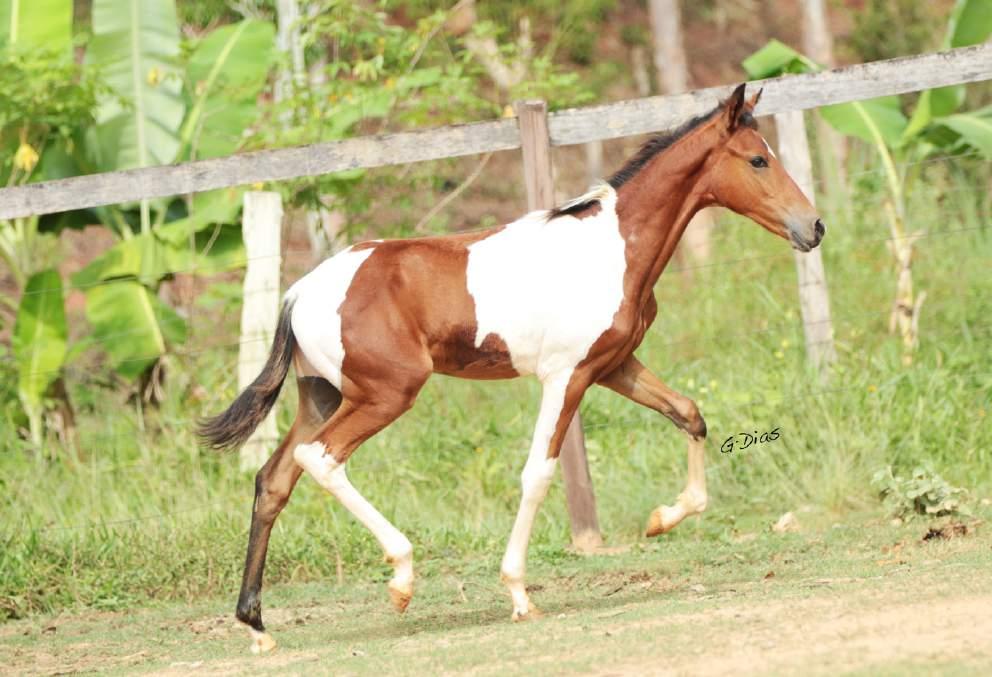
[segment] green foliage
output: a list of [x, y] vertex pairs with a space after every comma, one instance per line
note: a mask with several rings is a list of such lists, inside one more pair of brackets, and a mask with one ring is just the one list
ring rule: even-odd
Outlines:
[[[935, 140], [935, 145], [946, 147], [969, 145], [980, 150], [987, 157], [992, 158], [992, 134], [988, 128], [987, 111], [953, 115], [965, 101], [965, 85], [957, 85], [922, 92], [903, 136], [903, 143], [908, 143], [921, 133], [932, 132], [926, 135], [929, 140]], [[992, 33], [992, 2], [988, 0], [958, 0], [950, 18], [942, 47], [946, 49], [969, 46], [986, 40]], [[949, 130], [950, 134], [936, 134], [927, 129], [928, 125]]]
[[72, 0], [3, 0], [0, 4], [0, 47], [5, 43], [16, 47], [29, 46], [35, 48], [42, 48], [64, 57], [70, 57], [73, 5]]
[[887, 466], [876, 471], [871, 482], [888, 508], [892, 516], [904, 519], [920, 515], [936, 517], [958, 514], [971, 514], [968, 508], [961, 502], [968, 493], [965, 489], [953, 486], [934, 470], [930, 464], [916, 466], [909, 477], [894, 474], [891, 466]]
[[19, 308], [12, 340], [14, 356], [18, 367], [18, 396], [28, 417], [32, 440], [36, 445], [41, 443], [42, 429], [43, 398], [50, 384], [59, 376], [66, 354], [68, 332], [65, 315], [61, 279], [56, 270], [48, 270], [32, 275], [27, 282]]
[[784, 43], [776, 39], [772, 39], [761, 48], [742, 61], [742, 66], [749, 77], [753, 79], [764, 79], [788, 73], [802, 73], [817, 70], [818, 66], [814, 62]]
[[180, 146], [178, 131], [183, 119], [185, 103], [181, 95], [182, 77], [178, 62], [180, 42], [174, 0], [147, 0], [139, 5], [131, 0], [94, 0], [92, 7], [92, 38], [87, 48], [86, 63], [98, 68], [116, 96], [104, 99], [97, 115], [97, 125], [89, 131], [88, 147], [95, 165], [101, 172], [170, 163], [175, 159]]
[[[164, 225], [153, 231], [120, 241], [73, 276], [73, 284], [85, 290], [87, 301], [87, 317], [93, 329], [94, 339], [107, 353], [114, 369], [127, 378], [137, 378], [170, 348], [183, 344], [186, 336], [186, 322], [153, 295], [159, 281], [176, 272], [217, 273], [243, 266], [244, 250], [239, 231], [219, 226], [234, 219], [239, 208], [242, 191], [219, 190], [196, 195], [192, 214]], [[138, 284], [141, 279], [147, 279], [149, 284]]]
[[901, 109], [899, 96], [888, 96], [845, 104], [828, 105], [818, 109], [823, 118], [843, 134], [856, 137], [869, 143], [875, 143], [879, 137], [884, 141], [885, 145], [891, 148], [896, 147], [901, 143], [907, 124], [907, 120]]
[[862, 9], [850, 12], [855, 24], [847, 42], [857, 55], [866, 61], [885, 59], [922, 53], [932, 50], [938, 45], [933, 27], [940, 21], [941, 4], [920, 2], [916, 0], [866, 0]]
[[187, 65], [185, 81], [193, 104], [183, 124], [181, 135], [184, 147], [190, 151], [180, 155], [192, 158], [205, 158], [229, 155], [237, 149], [243, 140], [243, 133], [254, 121], [257, 116], [256, 100], [264, 86], [275, 55], [275, 29], [271, 23], [249, 19], [214, 30], [195, 47]]
[[135, 379], [167, 352], [168, 346], [182, 343], [186, 336], [186, 326], [182, 319], [163, 303], [144, 286], [134, 281], [123, 280], [95, 286], [87, 290], [86, 314], [93, 331], [94, 340], [99, 342], [108, 355], [113, 368], [125, 377]]
[[[686, 438], [663, 417], [601, 388], [590, 389], [581, 406], [601, 524], [611, 544], [653, 548], [682, 567], [681, 549], [732, 543], [731, 552], [753, 557], [736, 535], [761, 532], [787, 510], [796, 511], [804, 528], [816, 519], [827, 527], [836, 522], [859, 524], [884, 517], [870, 478], [880, 466], [906, 470], [929, 463], [953, 486], [966, 486], [981, 498], [992, 492], [992, 378], [987, 365], [992, 295], [987, 267], [992, 251], [989, 233], [988, 165], [970, 157], [925, 164], [919, 189], [908, 196], [908, 209], [923, 221], [939, 224], [914, 262], [914, 279], [932, 294], [914, 365], [904, 369], [886, 330], [891, 291], [878, 281], [889, 255], [877, 232], [884, 187], [874, 158], [854, 155], [851, 201], [859, 207], [852, 221], [825, 203], [824, 221], [833, 225], [822, 251], [830, 279], [839, 362], [827, 385], [812, 376], [806, 365], [792, 251], [752, 222], [730, 215], [713, 241], [713, 266], [696, 269], [691, 284], [669, 270], [656, 288], [660, 313], [637, 355], [671, 387], [698, 402], [710, 430], [706, 459], [710, 506], [701, 517], [683, 524], [656, 545], [643, 542], [641, 529], [649, 510], [676, 497], [686, 478]], [[139, 411], [94, 368], [68, 380], [78, 410], [80, 459], [68, 452], [49, 460], [21, 454], [19, 440], [0, 435], [0, 575], [0, 616], [75, 608], [127, 608], [143, 602], [234, 595], [241, 572], [253, 488], [233, 457], [204, 451], [194, 438], [192, 420], [221, 410], [237, 393], [235, 370], [241, 286], [225, 280], [198, 298], [191, 314], [190, 349], [167, 358], [169, 385], [158, 408]], [[477, 569], [501, 596], [496, 571], [520, 498], [520, 475], [536, 416], [539, 388], [534, 380], [479, 383], [437, 376], [426, 385], [412, 411], [364, 444], [349, 461], [349, 476], [357, 488], [413, 541], [420, 572], [461, 559]], [[337, 555], [341, 555], [347, 587], [388, 573], [374, 537], [316, 484], [304, 477], [273, 531], [266, 582], [271, 595], [287, 581], [335, 580]], [[531, 564], [569, 565], [560, 550], [568, 538], [568, 514], [557, 478], [535, 524]], [[716, 450], [731, 434], [780, 428], [779, 440], [727, 455]], [[288, 382], [277, 409], [280, 431], [292, 423], [295, 388]], [[966, 169], [986, 172], [977, 183], [958, 174]], [[877, 546], [865, 566], [877, 570]]]
[[[46, 162], [36, 163], [39, 155], [43, 160], [47, 148], [54, 145], [64, 150], [74, 148], [74, 133], [93, 121], [98, 97], [107, 95], [108, 91], [95, 72], [84, 70], [70, 59], [40, 47], [0, 50], [0, 89], [4, 94], [0, 99], [0, 176], [4, 183], [22, 183], [39, 176], [46, 178]], [[33, 150], [36, 160], [31, 164], [17, 163], [19, 147], [26, 144]]]

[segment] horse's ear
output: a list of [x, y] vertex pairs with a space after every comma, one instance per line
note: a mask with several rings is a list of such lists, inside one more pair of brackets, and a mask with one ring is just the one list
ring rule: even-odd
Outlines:
[[724, 103], [724, 108], [728, 130], [734, 131], [738, 125], [739, 119], [745, 103], [745, 90], [746, 84], [742, 82], [734, 91], [731, 95]]
[[747, 110], [752, 111], [754, 110], [760, 100], [764, 88], [760, 88], [757, 92], [752, 98], [747, 101]]

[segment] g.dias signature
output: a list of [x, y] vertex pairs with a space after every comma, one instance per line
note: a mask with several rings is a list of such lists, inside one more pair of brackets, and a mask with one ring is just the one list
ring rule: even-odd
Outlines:
[[757, 430], [752, 433], [742, 432], [727, 438], [720, 448], [721, 453], [727, 454], [732, 453], [735, 449], [744, 450], [753, 445], [766, 443], [776, 441], [779, 437], [780, 428], [777, 427], [770, 431], [759, 434]]

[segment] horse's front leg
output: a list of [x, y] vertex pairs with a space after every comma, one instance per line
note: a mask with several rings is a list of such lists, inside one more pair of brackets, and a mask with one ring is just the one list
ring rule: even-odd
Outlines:
[[521, 476], [522, 494], [521, 501], [501, 567], [501, 579], [508, 587], [513, 603], [512, 621], [527, 620], [539, 613], [530, 602], [524, 581], [528, 545], [534, 521], [552, 480], [564, 435], [588, 384], [570, 372], [544, 379], [541, 404], [528, 458]]
[[686, 517], [704, 511], [707, 503], [704, 461], [706, 425], [696, 405], [693, 401], [669, 388], [631, 354], [617, 369], [597, 382], [638, 403], [661, 413], [688, 435], [688, 481], [685, 489], [677, 498], [674, 506], [661, 505], [650, 514], [645, 534], [650, 537], [664, 533], [672, 529]]

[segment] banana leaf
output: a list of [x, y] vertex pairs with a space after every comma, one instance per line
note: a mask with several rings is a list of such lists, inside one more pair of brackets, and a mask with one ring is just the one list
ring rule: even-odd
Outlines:
[[185, 111], [185, 103], [181, 94], [182, 74], [178, 66], [180, 39], [175, 6], [173, 0], [92, 0], [92, 37], [87, 52], [87, 63], [99, 67], [105, 81], [113, 90], [116, 96], [105, 98], [97, 113], [97, 124], [88, 136], [88, 148], [97, 169], [107, 171], [173, 163], [180, 145], [178, 133]]
[[112, 367], [124, 377], [134, 379], [138, 377], [159, 358], [167, 352], [169, 346], [180, 344], [185, 340], [187, 331], [185, 321], [136, 280], [119, 280], [95, 286], [86, 290], [86, 316], [93, 329], [95, 343], [99, 343], [110, 359]]
[[187, 67], [187, 83], [192, 91], [194, 103], [183, 125], [181, 136], [185, 147], [192, 151], [190, 157], [205, 158], [229, 155], [238, 149], [243, 132], [257, 117], [256, 99], [264, 87], [270, 69], [274, 61], [275, 30], [271, 23], [247, 19], [236, 24], [225, 26], [214, 31], [199, 44], [193, 53]]
[[58, 376], [66, 357], [67, 332], [61, 278], [56, 270], [50, 269], [31, 275], [26, 285], [18, 310], [12, 341], [13, 350], [18, 370], [18, 395], [29, 421], [32, 439], [36, 443], [41, 443], [41, 420], [44, 404], [44, 396], [49, 386]]
[[71, 56], [71, 49], [73, 5], [72, 0], [0, 0], [0, 44], [6, 43], [19, 48], [42, 49]]

